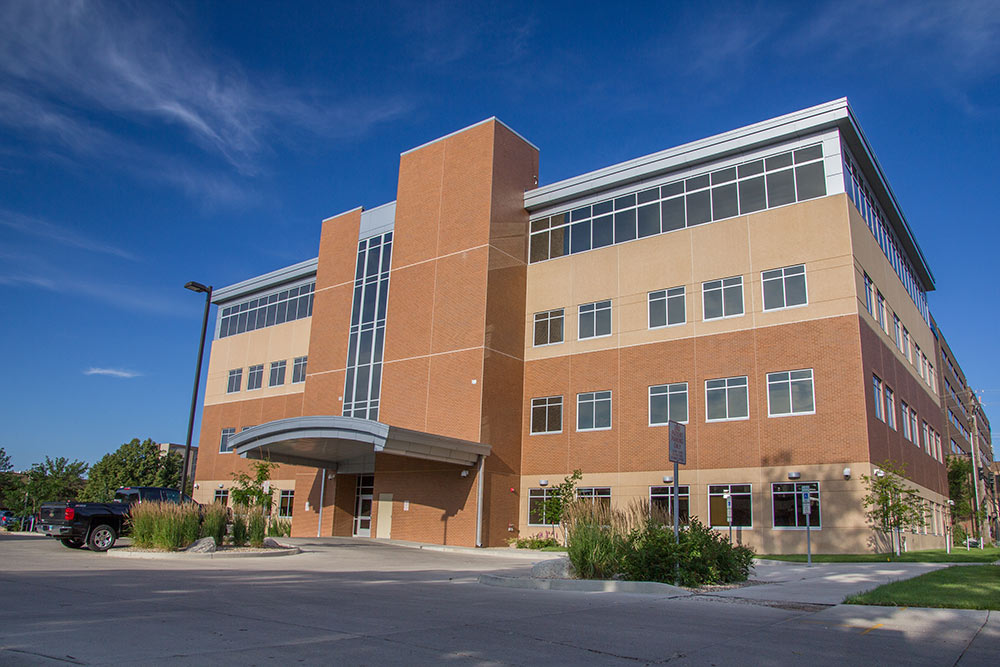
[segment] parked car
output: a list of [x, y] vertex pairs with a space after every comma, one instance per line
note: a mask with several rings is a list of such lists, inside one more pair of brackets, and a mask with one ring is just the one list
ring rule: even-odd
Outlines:
[[14, 530], [17, 523], [17, 518], [14, 512], [9, 510], [0, 510], [0, 528], [8, 530]]
[[42, 504], [35, 530], [47, 536], [57, 539], [66, 547], [76, 549], [86, 546], [93, 551], [101, 552], [109, 550], [121, 535], [126, 534], [129, 529], [129, 513], [133, 504], [154, 501], [181, 503], [195, 503], [190, 497], [174, 489], [159, 487], [121, 487], [116, 492], [112, 503], [52, 502]]

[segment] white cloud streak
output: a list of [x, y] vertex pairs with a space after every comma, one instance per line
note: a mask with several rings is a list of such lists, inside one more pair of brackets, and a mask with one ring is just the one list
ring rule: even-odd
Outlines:
[[5, 227], [21, 234], [37, 237], [63, 245], [101, 254], [109, 255], [133, 261], [139, 260], [133, 253], [117, 246], [90, 238], [72, 229], [41, 219], [24, 215], [8, 210], [0, 209], [0, 226]]
[[119, 378], [133, 378], [141, 376], [141, 373], [129, 370], [111, 368], [91, 367], [83, 371], [83, 374], [88, 376], [95, 375], [107, 376]]

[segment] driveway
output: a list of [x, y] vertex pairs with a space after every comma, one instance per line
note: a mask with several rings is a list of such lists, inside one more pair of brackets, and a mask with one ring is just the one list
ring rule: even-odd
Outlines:
[[[755, 600], [744, 595], [675, 598], [608, 593], [582, 593], [492, 588], [475, 583], [479, 573], [526, 574], [531, 562], [498, 556], [413, 549], [395, 545], [336, 538], [295, 540], [307, 553], [278, 559], [183, 562], [115, 559], [85, 551], [69, 551], [51, 540], [0, 536], [0, 665], [95, 664], [441, 664], [656, 664], [787, 664], [792, 661], [816, 665], [907, 663], [921, 665], [995, 665], [1000, 651], [1000, 625], [984, 611], [902, 610]], [[824, 578], [841, 586], [846, 571], [795, 580], [803, 588]], [[783, 575], [795, 579], [796, 566], [788, 566]]]

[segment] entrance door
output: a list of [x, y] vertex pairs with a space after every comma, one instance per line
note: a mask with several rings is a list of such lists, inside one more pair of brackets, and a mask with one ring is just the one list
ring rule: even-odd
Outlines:
[[374, 475], [359, 475], [357, 485], [353, 535], [359, 537], [371, 537], [371, 517], [373, 501], [374, 481]]

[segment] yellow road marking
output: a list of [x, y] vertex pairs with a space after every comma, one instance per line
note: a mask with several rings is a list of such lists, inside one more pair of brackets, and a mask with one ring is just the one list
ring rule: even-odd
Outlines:
[[882, 626], [884, 624], [882, 623], [878, 623], [874, 625], [863, 631], [861, 634], [864, 635]]

